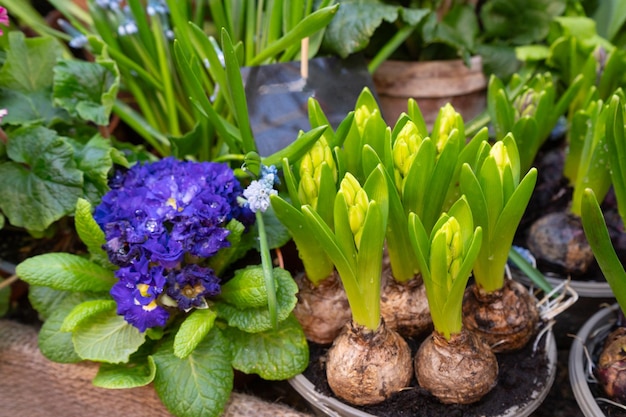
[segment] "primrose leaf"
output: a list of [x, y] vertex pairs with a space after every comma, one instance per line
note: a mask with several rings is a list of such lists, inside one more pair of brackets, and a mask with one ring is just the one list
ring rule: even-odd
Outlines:
[[179, 358], [183, 359], [190, 355], [193, 351], [209, 332], [212, 328], [217, 314], [212, 310], [206, 308], [201, 310], [196, 310], [189, 315], [181, 325], [175, 336], [174, 343], [174, 354]]
[[51, 224], [62, 217], [73, 212], [77, 199], [82, 196], [83, 175], [76, 167], [73, 157], [73, 150], [70, 144], [51, 130], [40, 126], [20, 128], [13, 132], [7, 145], [7, 154], [12, 161], [0, 164], [0, 193], [3, 197], [0, 201], [0, 209], [13, 225], [36, 231], [43, 231]]
[[153, 357], [142, 355], [138, 358], [133, 355], [128, 363], [124, 364], [115, 364], [101, 363], [98, 372], [92, 382], [94, 386], [111, 389], [121, 389], [145, 386], [154, 380], [156, 373], [156, 367]]
[[62, 303], [64, 299], [72, 293], [68, 291], [55, 290], [49, 287], [30, 284], [28, 292], [28, 298], [33, 308], [37, 311], [39, 315], [44, 321], [57, 310], [58, 305]]
[[[215, 306], [219, 317], [225, 319], [229, 325], [244, 331], [253, 333], [268, 330], [272, 327], [269, 312], [266, 306], [258, 307], [252, 307], [241, 309], [227, 302], [217, 302]], [[276, 285], [278, 322], [285, 320], [293, 309], [297, 301], [296, 294], [298, 290], [297, 285], [288, 271], [278, 268], [274, 268], [273, 273]], [[257, 265], [248, 267], [253, 273], [262, 275], [262, 267]]]
[[226, 330], [227, 338], [232, 341], [234, 349], [233, 367], [247, 374], [257, 374], [266, 380], [284, 380], [292, 377], [302, 372], [308, 366], [309, 358], [308, 345], [303, 331], [296, 318], [291, 314], [287, 319], [278, 324], [278, 328], [256, 333], [248, 333], [231, 327]]
[[16, 91], [6, 87], [0, 87], [0, 108], [6, 108], [8, 113], [2, 120], [3, 124], [26, 126], [40, 124], [50, 125], [56, 120], [64, 120], [69, 121], [70, 117], [64, 109], [53, 107], [52, 98], [52, 93], [50, 89], [41, 91], [27, 92]]
[[43, 285], [58, 290], [78, 292], [82, 291], [103, 292], [108, 292], [116, 280], [112, 271], [102, 267], [80, 256], [66, 253], [49, 253], [28, 258], [16, 266], [16, 274], [25, 281], [32, 285]]
[[82, 359], [76, 352], [72, 340], [72, 333], [61, 331], [61, 327], [67, 315], [79, 304], [89, 299], [85, 294], [73, 293], [69, 293], [56, 306], [54, 310], [44, 322], [40, 330], [38, 338], [38, 345], [43, 355], [47, 358], [55, 362], [64, 363], [74, 363], [78, 362]]
[[222, 286], [220, 296], [222, 299], [240, 309], [244, 309], [252, 307], [261, 307], [267, 304], [267, 293], [265, 285], [265, 280], [261, 269], [257, 268], [245, 268], [237, 271], [234, 277]]
[[176, 357], [174, 353], [173, 338], [169, 338], [158, 350], [153, 356], [157, 368], [154, 382], [154, 386], [161, 400], [171, 413], [175, 415], [183, 415], [187, 417], [216, 417], [221, 415], [232, 391], [234, 374], [231, 362], [231, 346], [218, 328], [214, 327], [204, 340], [200, 343], [192, 353], [184, 359]]
[[90, 316], [88, 320], [81, 321], [75, 328], [72, 338], [76, 351], [81, 358], [94, 361], [114, 363], [128, 362], [130, 355], [138, 350], [145, 340], [145, 333], [141, 333], [137, 328], [131, 325], [121, 316], [116, 313], [116, 307], [114, 306], [108, 310], [101, 311]]
[[101, 265], [105, 266], [109, 264], [106, 252], [102, 247], [105, 243], [105, 236], [103, 231], [95, 221], [92, 214], [92, 206], [87, 200], [80, 198], [77, 202], [75, 212], [75, 228], [82, 242], [86, 245], [89, 252], [94, 260]]
[[64, 320], [63, 324], [61, 327], [61, 331], [67, 332], [71, 332], [82, 322], [88, 319], [92, 316], [101, 312], [110, 310], [116, 307], [116, 301], [109, 299], [105, 300], [99, 299], [97, 300], [90, 300], [79, 304], [71, 310]]

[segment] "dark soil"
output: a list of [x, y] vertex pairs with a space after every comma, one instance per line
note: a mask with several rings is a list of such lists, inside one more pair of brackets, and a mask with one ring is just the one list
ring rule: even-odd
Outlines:
[[[477, 403], [466, 405], [447, 405], [443, 404], [424, 389], [420, 387], [414, 377], [409, 388], [393, 395], [390, 399], [380, 404], [355, 408], [379, 417], [403, 416], [420, 417], [461, 416], [497, 416], [512, 407], [526, 403], [530, 395], [544, 386], [548, 377], [547, 356], [544, 348], [545, 340], [534, 355], [532, 351], [532, 342], [517, 352], [497, 355], [499, 367], [498, 383], [487, 395]], [[325, 357], [328, 347], [310, 344], [310, 351], [311, 359], [309, 367], [304, 374], [317, 388], [320, 393], [329, 396], [334, 396], [326, 381], [325, 372]], [[422, 340], [408, 340], [414, 354]]]

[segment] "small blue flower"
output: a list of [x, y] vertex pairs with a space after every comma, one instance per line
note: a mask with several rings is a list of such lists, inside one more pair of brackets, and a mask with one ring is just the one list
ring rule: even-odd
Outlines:
[[86, 45], [88, 41], [86, 36], [64, 19], [58, 19], [57, 23], [62, 30], [72, 37], [70, 41], [68, 42], [69, 46], [76, 49], [80, 49]]
[[265, 212], [270, 204], [270, 196], [277, 194], [277, 191], [273, 188], [275, 184], [279, 183], [276, 166], [269, 166], [271, 167], [262, 166], [261, 173], [261, 178], [258, 180], [253, 180], [248, 187], [244, 190], [243, 195], [247, 201], [246, 205], [248, 206], [253, 213], [258, 211]]

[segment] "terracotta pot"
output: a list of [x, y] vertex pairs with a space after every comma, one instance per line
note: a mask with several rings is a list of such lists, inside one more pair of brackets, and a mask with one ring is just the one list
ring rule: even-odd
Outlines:
[[414, 98], [417, 102], [428, 126], [431, 127], [441, 107], [450, 102], [462, 116], [464, 120], [468, 121], [483, 111], [486, 107], [486, 101], [487, 79], [482, 70], [482, 60], [480, 56], [471, 57], [470, 67], [466, 66], [462, 60], [427, 61], [423, 62], [398, 61], [390, 60], [383, 62], [373, 74], [373, 80], [379, 99], [384, 118], [388, 124], [393, 125], [401, 113], [407, 111], [407, 102], [409, 98]]

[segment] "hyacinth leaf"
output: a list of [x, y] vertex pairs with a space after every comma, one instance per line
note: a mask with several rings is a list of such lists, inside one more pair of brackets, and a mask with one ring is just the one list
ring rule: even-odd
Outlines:
[[279, 196], [274, 195], [269, 198], [273, 209], [277, 216], [290, 232], [297, 247], [299, 256], [302, 260], [308, 279], [315, 284], [319, 283], [330, 275], [334, 271], [334, 266], [320, 245], [315, 241], [311, 239], [311, 232], [302, 212], [297, 209]]
[[[83, 174], [77, 167], [73, 158], [74, 150], [67, 140], [61, 137], [54, 131], [40, 126], [34, 127], [22, 127], [13, 132], [6, 148], [7, 154], [11, 160], [0, 165], [0, 177], [4, 179], [0, 184], [0, 193], [4, 196], [0, 202], [0, 209], [12, 225], [22, 227], [34, 231], [43, 231], [55, 221], [68, 214], [72, 213], [77, 199], [82, 196]], [[28, 210], [23, 209], [27, 206]]]
[[407, 103], [407, 114], [412, 122], [415, 124], [421, 137], [429, 137], [428, 129], [422, 112], [418, 105], [416, 99], [410, 98]]
[[584, 231], [586, 237], [603, 274], [611, 289], [622, 311], [626, 311], [626, 272], [612, 245], [611, 239], [605, 222], [604, 217], [593, 190], [589, 188], [585, 190], [582, 201], [582, 209], [581, 217]]
[[117, 306], [116, 301], [109, 299], [99, 299], [95, 300], [91, 300], [81, 303], [74, 307], [64, 320], [60, 330], [64, 332], [73, 332], [79, 324], [95, 315], [104, 311], [109, 311]]
[[116, 280], [112, 271], [102, 267], [80, 256], [67, 253], [49, 253], [28, 258], [16, 266], [16, 273], [20, 278], [32, 285], [46, 286], [58, 290], [78, 292], [84, 291], [101, 292], [108, 292]]
[[146, 335], [130, 324], [121, 316], [116, 313], [116, 306], [106, 311], [102, 311], [90, 316], [89, 320], [82, 321], [77, 325], [72, 334], [72, 340], [76, 351], [82, 359], [110, 363], [121, 363], [128, 362], [130, 355], [138, 350], [145, 341]]
[[269, 166], [273, 165], [277, 166], [281, 164], [284, 158], [286, 158], [291, 161], [299, 160], [324, 133], [327, 128], [326, 126], [319, 126], [299, 135], [298, 136], [295, 141], [271, 155], [264, 157], [262, 161], [264, 165]]
[[538, 126], [535, 118], [526, 116], [519, 119], [515, 124], [512, 130], [513, 136], [516, 138], [518, 149], [520, 149], [520, 164], [523, 168], [525, 173], [529, 169], [534, 161], [536, 154], [536, 152], [531, 151], [537, 147], [534, 143], [526, 143], [538, 137]]
[[132, 355], [130, 361], [125, 364], [112, 364], [104, 363], [100, 364], [98, 371], [92, 382], [94, 386], [109, 389], [123, 389], [141, 387], [149, 384], [154, 380], [156, 373], [156, 365], [152, 357], [144, 355]]
[[175, 335], [173, 348], [175, 357], [183, 359], [190, 355], [199, 344], [212, 329], [217, 316], [216, 312], [210, 309], [196, 309], [185, 318]]
[[309, 364], [309, 353], [307, 341], [303, 331], [296, 318], [292, 315], [281, 322], [277, 328], [257, 333], [248, 333], [229, 326], [224, 333], [233, 345], [233, 357], [232, 364], [234, 368], [247, 374], [256, 374], [265, 380], [286, 380], [304, 371]]
[[206, 337], [189, 356], [183, 359], [174, 356], [173, 337], [168, 339], [161, 345], [153, 356], [156, 367], [156, 375], [154, 381], [154, 387], [160, 399], [172, 414], [188, 417], [217, 417], [221, 415], [232, 391], [234, 374], [231, 362], [231, 348], [229, 343], [218, 328], [214, 327]]
[[89, 62], [71, 59], [58, 61], [54, 68], [54, 78], [53, 99], [55, 104], [67, 110], [70, 115], [93, 122], [98, 125], [104, 126], [109, 124], [109, 117], [114, 103], [114, 99], [119, 86], [119, 73], [113, 61]]
[[78, 305], [83, 302], [88, 300], [86, 295], [78, 293], [69, 293], [65, 298], [56, 305], [55, 309], [47, 318], [44, 322], [40, 330], [38, 337], [38, 345], [40, 350], [45, 357], [55, 362], [64, 363], [74, 363], [78, 362], [82, 359], [75, 350], [72, 338], [72, 333], [64, 332], [60, 330], [67, 315]]
[[422, 142], [414, 158], [414, 160], [406, 177], [402, 192], [403, 203], [405, 210], [414, 212], [421, 216], [423, 213], [426, 202], [424, 198], [433, 172], [436, 160], [436, 147], [430, 138], [426, 138]]
[[[219, 317], [225, 319], [229, 325], [244, 331], [253, 333], [268, 330], [272, 328], [272, 324], [267, 306], [240, 309], [233, 305], [226, 302], [215, 302], [215, 309]], [[273, 272], [273, 276], [275, 280], [277, 308], [277, 321], [279, 323], [287, 318], [297, 302], [296, 294], [298, 290], [297, 285], [294, 281], [289, 272], [280, 268], [274, 268]], [[256, 265], [248, 267], [252, 273], [259, 274], [264, 281], [262, 266]]]
[[626, 138], [624, 120], [624, 108], [619, 95], [614, 95], [611, 99], [606, 131], [606, 140], [610, 160], [611, 174], [614, 189], [618, 204], [618, 210], [623, 221], [626, 222]]

